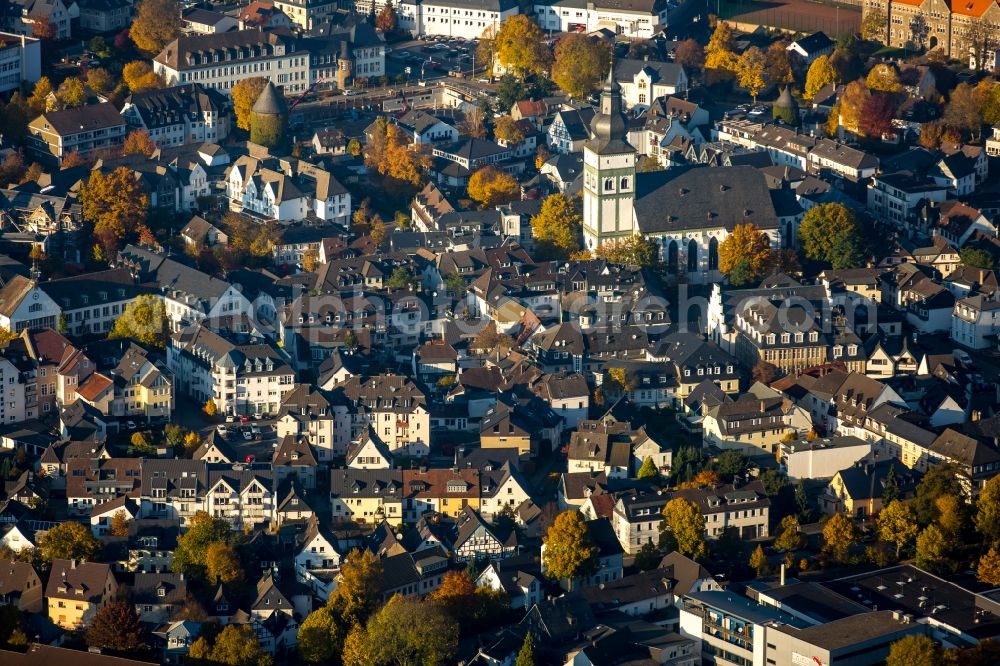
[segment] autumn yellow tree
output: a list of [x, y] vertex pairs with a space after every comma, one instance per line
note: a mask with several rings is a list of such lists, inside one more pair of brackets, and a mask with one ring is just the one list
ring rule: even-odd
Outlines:
[[778, 536], [775, 539], [773, 544], [776, 549], [786, 551], [792, 551], [802, 547], [805, 541], [800, 532], [800, 524], [797, 516], [793, 514], [784, 517], [780, 524]]
[[681, 482], [677, 485], [677, 489], [691, 489], [708, 488], [720, 485], [722, 481], [718, 474], [714, 471], [709, 469], [705, 469], [700, 471], [692, 478], [688, 481]]
[[468, 190], [469, 197], [480, 204], [484, 208], [490, 208], [520, 199], [520, 186], [513, 176], [490, 165], [486, 165], [474, 173], [469, 177]]
[[707, 553], [707, 545], [705, 539], [705, 520], [697, 504], [683, 497], [675, 497], [664, 505], [662, 512], [664, 520], [665, 533], [676, 542], [676, 550], [683, 555], [695, 559], [703, 558]]
[[579, 100], [600, 86], [602, 80], [607, 76], [610, 66], [611, 50], [606, 42], [581, 33], [569, 33], [560, 39], [555, 48], [555, 57], [552, 68], [552, 79], [567, 95]]
[[224, 542], [215, 542], [208, 546], [205, 553], [206, 578], [211, 583], [223, 583], [229, 585], [243, 581], [243, 570], [238, 553], [232, 545]]
[[857, 539], [856, 528], [850, 518], [841, 513], [835, 513], [825, 524], [822, 532], [823, 542], [823, 550], [832, 556], [834, 560], [841, 563], [846, 562], [850, 547]]
[[87, 100], [87, 91], [83, 82], [79, 78], [71, 77], [64, 80], [55, 93], [61, 107], [65, 109], [79, 108], [85, 104]]
[[861, 25], [861, 34], [863, 39], [872, 41], [883, 42], [888, 22], [885, 12], [880, 9], [874, 8], [866, 8]]
[[562, 193], [556, 193], [545, 199], [538, 214], [531, 219], [532, 234], [536, 242], [539, 258], [543, 260], [565, 258], [578, 249], [583, 219], [579, 199]]
[[866, 85], [870, 90], [894, 93], [901, 90], [898, 73], [894, 66], [888, 63], [877, 63], [869, 72], [866, 78]]
[[129, 29], [129, 36], [139, 49], [149, 54], [154, 55], [160, 52], [165, 45], [180, 34], [180, 13], [176, 0], [142, 0], [138, 4], [135, 17]]
[[124, 510], [118, 510], [112, 516], [110, 527], [110, 534], [117, 537], [127, 537], [129, 530], [129, 521], [127, 515]]
[[54, 91], [50, 80], [47, 76], [42, 76], [36, 83], [31, 94], [28, 99], [27, 103], [32, 113], [36, 115], [46, 111], [48, 103], [48, 96]]
[[527, 15], [517, 14], [504, 20], [497, 33], [493, 46], [497, 62], [523, 80], [528, 75], [544, 73], [548, 68], [550, 61], [550, 53], [544, 42], [544, 34], [535, 21]]
[[124, 142], [122, 151], [124, 155], [142, 155], [147, 157], [152, 156], [157, 149], [157, 145], [150, 135], [148, 131], [140, 128], [129, 133]]
[[737, 64], [737, 81], [741, 87], [746, 89], [750, 92], [755, 104], [758, 93], [767, 85], [764, 77], [766, 62], [764, 54], [755, 46], [750, 46], [740, 57]]
[[719, 271], [731, 276], [740, 266], [746, 271], [745, 281], [751, 281], [761, 277], [766, 269], [771, 252], [769, 237], [754, 224], [738, 224], [719, 246]]
[[403, 184], [418, 186], [422, 183], [430, 166], [430, 157], [417, 148], [411, 149], [405, 137], [399, 127], [389, 121], [384, 117], [379, 117], [375, 123], [364, 151], [366, 165], [385, 177]]
[[545, 548], [542, 557], [545, 574], [556, 580], [568, 581], [571, 586], [573, 580], [590, 575], [596, 571], [598, 564], [598, 548], [594, 545], [582, 515], [574, 509], [561, 512], [549, 527], [543, 540]]
[[879, 538], [884, 541], [894, 543], [896, 548], [896, 557], [898, 558], [902, 549], [916, 538], [918, 531], [917, 518], [912, 506], [899, 500], [894, 500], [879, 513], [877, 525]]
[[840, 125], [849, 132], [860, 135], [864, 108], [872, 95], [863, 81], [858, 80], [850, 83], [846, 87], [840, 101]]
[[101, 68], [92, 68], [87, 71], [87, 85], [96, 93], [103, 94], [112, 91], [115, 87], [115, 78], [108, 70]]
[[125, 65], [122, 72], [122, 80], [132, 93], [136, 93], [151, 89], [158, 89], [164, 87], [164, 82], [161, 76], [155, 73], [151, 66], [146, 61], [132, 61]]
[[751, 555], [749, 563], [752, 568], [756, 571], [758, 576], [762, 576], [767, 574], [769, 570], [769, 566], [766, 555], [763, 549], [762, 545], [758, 544]]
[[625, 238], [607, 241], [596, 248], [595, 255], [612, 263], [631, 265], [646, 267], [654, 266], [658, 261], [659, 257], [657, 244], [653, 240], [645, 238], [638, 233]]
[[515, 145], [524, 140], [524, 133], [515, 120], [508, 114], [496, 119], [494, 125], [494, 134], [497, 139], [504, 142], [509, 145]]
[[142, 294], [126, 306], [121, 316], [116, 320], [112, 329], [108, 335], [108, 339], [129, 339], [136, 340], [144, 344], [164, 349], [166, 345], [167, 335], [167, 320], [165, 307], [163, 301], [154, 294]]
[[732, 27], [727, 22], [721, 21], [716, 24], [715, 29], [705, 50], [705, 68], [713, 82], [733, 75], [737, 70], [739, 59], [734, 52], [735, 42]]
[[149, 206], [149, 198], [133, 171], [124, 167], [119, 167], [107, 174], [99, 170], [92, 171], [81, 191], [81, 200], [84, 219], [94, 224], [95, 235], [103, 239], [110, 237], [120, 240], [137, 229], [145, 220]]
[[821, 88], [831, 83], [839, 83], [839, 75], [836, 69], [831, 62], [829, 56], [823, 55], [817, 58], [810, 66], [807, 73], [804, 95], [807, 100], [812, 100]]
[[996, 586], [1000, 585], [1000, 551], [994, 546], [989, 549], [986, 553], [982, 555], [978, 562], [977, 573], [977, 579], [981, 582], [992, 586]]
[[268, 79], [264, 77], [251, 77], [240, 81], [233, 87], [232, 92], [233, 109], [238, 128], [249, 131], [250, 127], [251, 110], [258, 97], [266, 86]]

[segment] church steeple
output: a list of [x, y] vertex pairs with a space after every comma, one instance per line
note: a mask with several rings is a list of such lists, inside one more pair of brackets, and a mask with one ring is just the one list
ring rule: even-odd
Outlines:
[[591, 123], [592, 147], [596, 152], [601, 153], [609, 149], [613, 152], [622, 152], [622, 149], [633, 149], [627, 142], [628, 119], [622, 109], [622, 100], [621, 89], [614, 76], [614, 64], [612, 60], [601, 95], [600, 112], [595, 115]]
[[584, 241], [587, 249], [594, 250], [603, 243], [631, 236], [636, 228], [634, 216], [636, 150], [628, 142], [628, 118], [623, 109], [621, 89], [614, 76], [614, 66], [612, 61], [601, 95], [600, 109], [591, 122], [591, 138], [584, 145]]

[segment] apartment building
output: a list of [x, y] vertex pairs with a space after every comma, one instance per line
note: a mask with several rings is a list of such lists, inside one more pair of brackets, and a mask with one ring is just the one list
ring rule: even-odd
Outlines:
[[229, 209], [235, 212], [243, 212], [286, 224], [312, 217], [348, 227], [351, 213], [351, 194], [329, 171], [300, 160], [291, 162], [269, 158], [242, 156], [235, 161], [226, 173], [226, 195], [229, 200]]
[[333, 16], [340, 5], [334, 0], [276, 0], [273, 4], [275, 8], [281, 11], [297, 26], [305, 30], [312, 30]]
[[403, 0], [397, 4], [400, 28], [408, 31], [413, 35], [440, 35], [470, 39], [477, 39], [485, 35], [494, 34], [505, 19], [520, 13], [520, 5], [513, 0]]
[[744, 540], [752, 540], [769, 536], [769, 513], [770, 501], [760, 481], [753, 481], [744, 485], [729, 484], [708, 488], [678, 490], [674, 492], [674, 497], [682, 497], [697, 505], [705, 520], [706, 536], [711, 539], [718, 538], [731, 531]]
[[997, 347], [1000, 330], [1000, 301], [990, 299], [982, 294], [977, 294], [955, 301], [951, 322], [951, 338], [959, 344], [970, 349], [983, 350]]
[[225, 96], [198, 83], [193, 83], [157, 90], [149, 90], [133, 94], [126, 98], [121, 114], [126, 120], [130, 129], [145, 129], [160, 147], [207, 143], [221, 143], [229, 136], [229, 116], [226, 112], [228, 101]]
[[309, 384], [298, 384], [290, 391], [284, 395], [276, 423], [277, 437], [282, 438], [290, 435], [301, 436], [308, 436], [321, 462], [327, 462], [335, 457], [346, 455], [352, 440], [352, 417], [348, 402], [341, 391], [323, 391]]
[[126, 123], [113, 104], [105, 102], [76, 108], [43, 113], [28, 124], [27, 148], [37, 159], [51, 165], [59, 165], [64, 157], [71, 152], [77, 152], [85, 158], [96, 156], [100, 151], [119, 148], [123, 143], [127, 133]]
[[338, 469], [331, 471], [330, 489], [331, 507], [334, 520], [360, 522], [375, 525], [384, 520], [396, 528], [403, 524], [403, 503], [404, 487], [402, 470], [370, 470]]
[[231, 414], [277, 414], [284, 396], [294, 388], [295, 372], [281, 353], [266, 343], [237, 344], [199, 324], [188, 327], [173, 335], [167, 349], [168, 367], [176, 379], [177, 389], [201, 403], [213, 400], [219, 412]]
[[164, 302], [169, 329], [176, 332], [187, 326], [215, 317], [233, 315], [250, 315], [252, 310], [250, 303], [237, 286], [199, 271], [159, 253], [129, 244], [119, 255], [119, 263], [130, 272], [136, 282], [144, 286], [155, 288]]
[[297, 49], [297, 39], [291, 35], [257, 30], [241, 30], [227, 33], [185, 35], [171, 41], [153, 60], [154, 71], [163, 76], [168, 86], [174, 86], [195, 83], [229, 96], [234, 86], [240, 81], [248, 78], [263, 77], [283, 88], [286, 93], [304, 92], [309, 87], [309, 52]]
[[370, 426], [392, 453], [403, 451], [410, 455], [427, 455], [430, 443], [430, 414], [427, 408], [425, 395], [409, 377], [392, 374], [385, 374], [367, 378], [352, 377], [343, 383], [340, 388], [352, 407], [352, 441]]
[[22, 84], [27, 85], [29, 89], [41, 78], [41, 40], [23, 35], [0, 32], [0, 93], [7, 93], [21, 88]]

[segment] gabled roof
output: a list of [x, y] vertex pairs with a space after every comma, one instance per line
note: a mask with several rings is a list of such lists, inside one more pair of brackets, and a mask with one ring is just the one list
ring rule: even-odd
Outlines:
[[31, 127], [44, 130], [50, 129], [60, 136], [66, 136], [80, 133], [104, 130], [115, 127], [125, 128], [125, 121], [113, 104], [106, 102], [76, 108], [44, 113], [30, 123]]

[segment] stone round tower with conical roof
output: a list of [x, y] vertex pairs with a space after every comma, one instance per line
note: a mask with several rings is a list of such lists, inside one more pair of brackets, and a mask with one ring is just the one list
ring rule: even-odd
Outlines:
[[772, 108], [772, 117], [776, 120], [780, 120], [789, 125], [796, 126], [799, 124], [799, 120], [798, 105], [790, 90], [790, 86], [786, 86], [781, 89], [778, 99], [775, 102]]
[[255, 102], [251, 110], [250, 135], [251, 141], [260, 145], [270, 148], [281, 148], [284, 144], [288, 120], [288, 108], [282, 92], [269, 80]]

